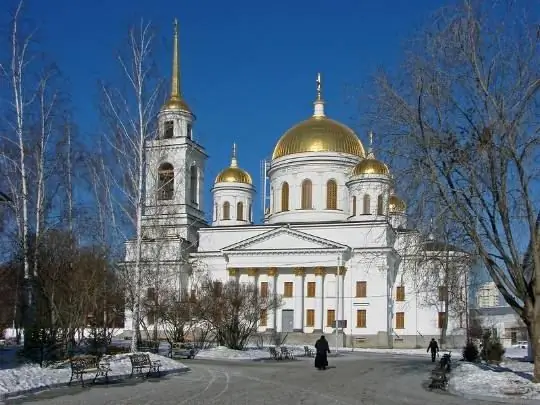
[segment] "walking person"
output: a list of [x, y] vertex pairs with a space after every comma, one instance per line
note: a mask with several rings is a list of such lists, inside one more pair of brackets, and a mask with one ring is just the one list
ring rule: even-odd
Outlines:
[[324, 335], [315, 343], [316, 354], [315, 361], [315, 367], [319, 370], [325, 370], [328, 365], [327, 354], [330, 353], [329, 344]]
[[432, 362], [435, 362], [436, 356], [439, 351], [439, 349], [437, 341], [436, 342], [435, 338], [432, 338], [430, 342], [428, 347], [427, 352], [431, 351], [431, 354]]

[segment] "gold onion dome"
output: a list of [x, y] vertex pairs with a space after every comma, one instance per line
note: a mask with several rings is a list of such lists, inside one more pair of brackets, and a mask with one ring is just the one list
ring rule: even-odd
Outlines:
[[365, 151], [361, 142], [354, 132], [346, 126], [334, 120], [327, 118], [324, 113], [324, 102], [321, 97], [321, 83], [320, 74], [317, 75], [317, 98], [314, 104], [314, 113], [312, 117], [292, 127], [280, 138], [275, 147], [273, 152], [272, 159], [275, 159], [294, 154], [309, 152], [334, 152], [347, 154], [361, 157], [365, 157]]
[[353, 176], [360, 175], [372, 174], [379, 175], [389, 175], [390, 173], [388, 166], [384, 163], [376, 159], [374, 154], [372, 146], [373, 142], [373, 132], [370, 132], [369, 136], [370, 138], [370, 146], [368, 154], [366, 158], [357, 164], [353, 170], [352, 174]]
[[236, 144], [233, 144], [233, 149], [231, 163], [229, 167], [221, 171], [215, 179], [215, 183], [242, 183], [252, 185], [252, 179], [250, 175], [244, 170], [238, 167], [237, 157]]
[[178, 23], [175, 18], [174, 22], [173, 53], [172, 69], [171, 84], [171, 95], [161, 108], [161, 111], [167, 110], [191, 112], [191, 110], [181, 95], [180, 78], [179, 49], [178, 31]]
[[400, 198], [394, 194], [392, 193], [389, 198], [389, 212], [392, 213], [405, 213], [406, 209], [406, 203]]

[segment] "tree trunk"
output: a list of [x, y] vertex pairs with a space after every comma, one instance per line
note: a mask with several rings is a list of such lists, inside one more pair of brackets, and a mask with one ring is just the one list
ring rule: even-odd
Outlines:
[[529, 339], [531, 342], [532, 356], [534, 360], [534, 366], [533, 381], [539, 384], [540, 380], [540, 350], [537, 349], [539, 348], [540, 336], [540, 277], [537, 276], [536, 279], [535, 293], [534, 316], [532, 326], [532, 334], [530, 334]]

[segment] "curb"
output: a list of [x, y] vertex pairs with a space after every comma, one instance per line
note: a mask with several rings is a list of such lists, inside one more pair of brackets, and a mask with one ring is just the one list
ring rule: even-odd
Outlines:
[[[36, 387], [29, 389], [0, 394], [0, 403], [6, 400], [15, 398], [16, 397], [22, 397], [27, 395], [39, 393], [40, 392], [57, 388], [68, 387], [68, 382], [61, 382], [58, 383]], [[181, 374], [192, 370], [188, 367], [184, 367], [182, 368], [174, 369], [162, 371], [160, 377], [168, 375]], [[126, 373], [124, 374], [120, 374], [109, 376], [109, 382], [124, 380], [131, 377], [131, 373]]]

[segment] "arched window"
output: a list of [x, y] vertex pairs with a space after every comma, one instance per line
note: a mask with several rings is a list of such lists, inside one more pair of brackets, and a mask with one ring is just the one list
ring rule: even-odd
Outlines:
[[197, 166], [193, 165], [190, 168], [190, 199], [191, 203], [198, 204], [198, 171]]
[[218, 216], [218, 205], [216, 202], [214, 205], [214, 212], [213, 219], [216, 220], [217, 220]]
[[302, 182], [301, 191], [301, 209], [311, 209], [312, 207], [312, 184], [311, 180], [307, 179], [306, 179]]
[[281, 211], [288, 211], [289, 209], [289, 186], [287, 182], [282, 183], [281, 194]]
[[158, 173], [158, 194], [157, 196], [159, 200], [172, 200], [174, 195], [174, 169], [171, 163], [163, 163], [159, 166]]
[[274, 189], [275, 188], [271, 187], [270, 192], [270, 200], [268, 209], [269, 209], [271, 213], [274, 213], [276, 211], [275, 206], [275, 196]]
[[352, 199], [352, 216], [356, 216], [356, 206], [357, 202], [356, 200], [356, 196], [353, 196]]
[[237, 205], [236, 219], [239, 221], [243, 221], [244, 219], [244, 207], [242, 202], [238, 202]]
[[230, 218], [230, 203], [227, 201], [223, 203], [223, 207], [222, 218], [224, 220], [229, 220]]
[[383, 195], [379, 195], [377, 199], [377, 215], [384, 215], [383, 197]]
[[252, 222], [253, 213], [252, 212], [252, 204], [249, 204], [249, 211], [248, 209], [249, 217], [249, 222]]
[[167, 139], [172, 138], [173, 138], [174, 134], [174, 121], [166, 121], [164, 124], [164, 131], [163, 138]]
[[370, 214], [371, 209], [370, 206], [370, 196], [367, 194], [365, 194], [363, 198], [363, 214], [366, 215]]
[[326, 189], [326, 208], [329, 209], [336, 210], [337, 208], [337, 184], [335, 180], [330, 180], [327, 182]]

